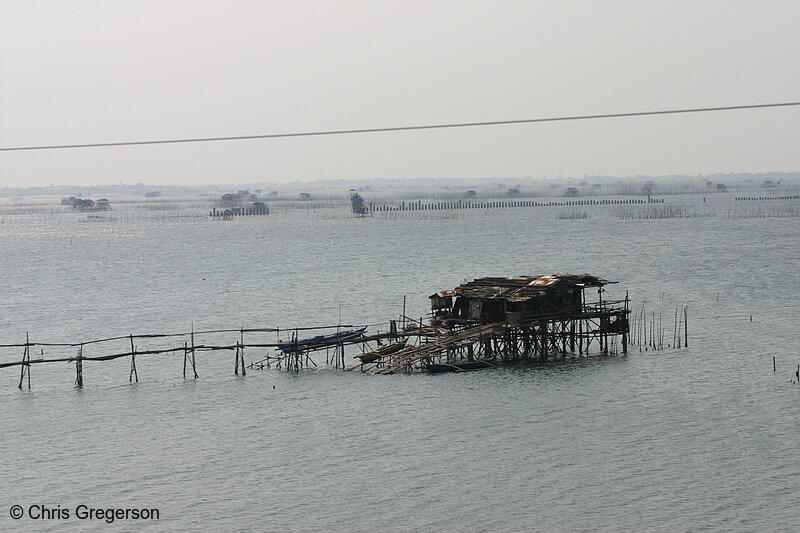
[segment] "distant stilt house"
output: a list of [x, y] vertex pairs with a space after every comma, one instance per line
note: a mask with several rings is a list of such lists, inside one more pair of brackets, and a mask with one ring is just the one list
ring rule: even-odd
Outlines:
[[[86, 199], [78, 198], [74, 196], [70, 196], [69, 198], [65, 198], [61, 200], [61, 205], [69, 205], [74, 208], [83, 211], [95, 210], [95, 202], [90, 199]], [[103, 201], [108, 202], [107, 199]]]
[[90, 211], [94, 210], [95, 206], [95, 202], [90, 199], [78, 199], [76, 204], [72, 206], [82, 211]]
[[351, 202], [353, 213], [357, 214], [362, 215], [367, 213], [367, 208], [362, 197], [356, 192], [351, 195]]
[[269, 207], [263, 202], [257, 201], [252, 203], [249, 207], [232, 206], [224, 209], [220, 209], [214, 208], [209, 214], [210, 217], [223, 220], [230, 220], [235, 217], [257, 215], [270, 215]]

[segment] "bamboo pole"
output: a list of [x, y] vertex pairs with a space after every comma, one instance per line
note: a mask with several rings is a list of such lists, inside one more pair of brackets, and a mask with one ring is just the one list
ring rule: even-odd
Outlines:
[[688, 349], [688, 307], [684, 305], [684, 347]]

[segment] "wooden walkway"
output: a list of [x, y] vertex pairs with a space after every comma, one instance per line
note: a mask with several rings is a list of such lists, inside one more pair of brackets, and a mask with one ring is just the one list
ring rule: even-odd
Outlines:
[[391, 374], [427, 358], [441, 356], [444, 351], [461, 348], [477, 342], [483, 337], [492, 335], [504, 329], [506, 323], [492, 323], [466, 329], [458, 332], [450, 333], [426, 343], [400, 351], [387, 363], [383, 366], [374, 366], [365, 370], [365, 372], [382, 375]]

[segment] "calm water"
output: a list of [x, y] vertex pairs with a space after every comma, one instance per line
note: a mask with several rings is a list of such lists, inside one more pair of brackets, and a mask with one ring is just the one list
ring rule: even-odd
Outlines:
[[[18, 391], [19, 370], [0, 369], [0, 529], [7, 531], [107, 530], [106, 522], [75, 519], [75, 506], [159, 508], [160, 521], [116, 522], [117, 530], [352, 531], [392, 530], [405, 531], [788, 531], [800, 529], [799, 494], [800, 385], [792, 383], [800, 356], [796, 332], [800, 315], [800, 225], [797, 218], [619, 220], [609, 208], [588, 208], [586, 220], [556, 220], [557, 210], [541, 208], [483, 212], [413, 213], [354, 220], [337, 210], [293, 211], [221, 223], [208, 221], [87, 223], [74, 216], [3, 217], [0, 233], [0, 344], [22, 342], [27, 331], [38, 342], [82, 341], [112, 336], [223, 328], [287, 327], [335, 324], [376, 324], [399, 316], [405, 295], [410, 316], [426, 314], [429, 294], [477, 277], [565, 272], [594, 274], [621, 283], [609, 287], [609, 297], [629, 296], [661, 314], [671, 342], [673, 310], [685, 302], [689, 309], [689, 347], [547, 365], [526, 364], [467, 374], [370, 376], [318, 369], [295, 373], [254, 369], [244, 378], [233, 376], [233, 356], [220, 352], [198, 354], [199, 381], [183, 381], [181, 355], [137, 358], [140, 384], [128, 384], [129, 361], [84, 364], [84, 390], [74, 388], [74, 364], [34, 366], [31, 391]], [[68, 508], [73, 515], [67, 520], [11, 520], [8, 508], [16, 504]], [[724, 212], [732, 198], [717, 194], [708, 205]], [[22, 350], [0, 350], [0, 361], [18, 360]], [[74, 354], [45, 347], [46, 357]]]

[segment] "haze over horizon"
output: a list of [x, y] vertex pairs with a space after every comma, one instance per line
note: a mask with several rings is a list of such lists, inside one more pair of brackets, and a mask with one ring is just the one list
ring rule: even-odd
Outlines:
[[[657, 2], [624, 0], [602, 4], [588, 1], [544, 2], [254, 2], [170, 1], [107, 2], [83, 0], [68, 3], [1, 0], [0, 13], [0, 147], [212, 137], [508, 120], [799, 101], [800, 71], [790, 61], [800, 46], [796, 25], [800, 8], [792, 1]], [[195, 185], [387, 178], [603, 175], [623, 176], [800, 170], [800, 155], [794, 147], [800, 108], [782, 108], [555, 123], [226, 142], [0, 153], [0, 186], [85, 185], [127, 183]]]

